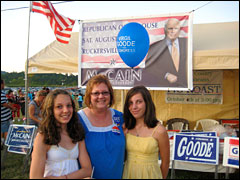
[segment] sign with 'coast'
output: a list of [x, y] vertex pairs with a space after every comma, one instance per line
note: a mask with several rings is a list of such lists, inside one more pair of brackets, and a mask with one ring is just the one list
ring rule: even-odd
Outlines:
[[166, 92], [165, 101], [166, 103], [195, 104], [222, 104], [223, 102], [223, 71], [221, 70], [202, 70], [200, 71], [194, 71], [193, 74], [193, 89], [189, 91], [181, 91], [169, 90]]
[[207, 164], [211, 164], [218, 165], [219, 155], [219, 138], [217, 137], [209, 136], [202, 136], [175, 134], [174, 137], [174, 144], [173, 149], [174, 147], [173, 156], [173, 160], [183, 161], [190, 162]]

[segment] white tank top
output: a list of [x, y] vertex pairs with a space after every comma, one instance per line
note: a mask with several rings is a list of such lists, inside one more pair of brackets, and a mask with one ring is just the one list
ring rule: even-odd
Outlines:
[[68, 174], [73, 172], [79, 169], [77, 160], [79, 153], [78, 143], [70, 150], [68, 150], [60, 146], [52, 145], [48, 152], [47, 153], [47, 158], [45, 166], [44, 177], [49, 176], [60, 176]]

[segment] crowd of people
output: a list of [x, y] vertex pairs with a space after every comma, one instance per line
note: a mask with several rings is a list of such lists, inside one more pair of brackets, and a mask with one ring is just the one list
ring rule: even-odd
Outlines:
[[[29, 178], [59, 178], [66, 179], [83, 178], [106, 179], [127, 179], [166, 178], [168, 173], [170, 158], [170, 150], [168, 134], [164, 126], [160, 124], [156, 117], [155, 106], [153, 102], [149, 91], [143, 86], [136, 86], [128, 91], [126, 98], [123, 113], [117, 110], [112, 108], [115, 101], [113, 88], [108, 78], [104, 75], [99, 74], [91, 78], [87, 85], [85, 95], [79, 94], [77, 100], [80, 111], [76, 106], [74, 99], [68, 91], [60, 89], [52, 90], [48, 92], [44, 89], [38, 91], [34, 98], [29, 102], [29, 124], [38, 126], [38, 132], [34, 141]], [[1, 96], [6, 98], [1, 98], [1, 132], [7, 133], [8, 122], [12, 117], [11, 110], [16, 111], [16, 108], [11, 105], [7, 100], [5, 94], [1, 90]], [[4, 118], [4, 122], [2, 118], [2, 114], [9, 114]], [[83, 108], [82, 104], [83, 100], [86, 106]], [[161, 158], [161, 165], [157, 162]]]

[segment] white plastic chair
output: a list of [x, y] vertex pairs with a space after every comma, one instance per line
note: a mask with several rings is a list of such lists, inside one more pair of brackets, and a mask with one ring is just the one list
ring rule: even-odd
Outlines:
[[162, 125], [163, 125], [163, 121], [162, 120], [158, 120], [161, 124]]
[[207, 131], [211, 129], [211, 127], [219, 124], [219, 122], [213, 119], [200, 119], [202, 120], [198, 120], [197, 119], [196, 124], [194, 128], [194, 130], [197, 130], [198, 126], [201, 125], [203, 131]]
[[180, 132], [183, 128], [184, 124], [183, 122], [174, 122], [172, 125], [173, 130], [180, 130]]
[[180, 130], [180, 131], [184, 130], [188, 130], [189, 128], [189, 124], [188, 120], [187, 120], [183, 118], [174, 118], [167, 120], [166, 125], [166, 129], [169, 130]]

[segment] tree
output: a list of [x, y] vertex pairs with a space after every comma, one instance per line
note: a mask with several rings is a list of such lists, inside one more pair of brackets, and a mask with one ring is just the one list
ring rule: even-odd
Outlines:
[[[62, 86], [62, 82], [64, 82], [64, 86], [77, 86], [77, 78], [78, 80], [77, 74], [75, 77], [73, 74], [67, 75], [69, 74], [59, 74], [53, 73], [55, 74], [29, 74], [28, 77], [29, 87], [36, 87], [51, 86]], [[9, 87], [24, 87], [25, 85], [25, 80], [24, 82], [25, 76], [24, 72], [16, 73], [18, 72], [13, 72], [9, 73], [7, 72], [1, 71], [1, 76], [5, 81], [5, 85]]]

